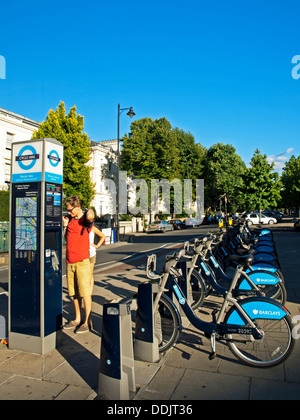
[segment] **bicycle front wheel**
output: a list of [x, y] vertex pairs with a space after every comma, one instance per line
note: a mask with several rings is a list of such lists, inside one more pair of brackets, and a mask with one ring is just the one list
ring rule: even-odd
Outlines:
[[[257, 284], [257, 286], [262, 296], [264, 296], [273, 299], [277, 301], [283, 305], [285, 305], [287, 298], [287, 293], [284, 285], [283, 282], [279, 282], [275, 284]], [[240, 279], [237, 286], [240, 291], [242, 291], [243, 287], [241, 285], [244, 280], [244, 278]], [[251, 279], [251, 273], [247, 273], [250, 277]]]
[[155, 334], [158, 340], [159, 344], [159, 352], [164, 352], [173, 346], [177, 342], [180, 332], [180, 325], [179, 316], [173, 304], [167, 297], [162, 295], [159, 302], [158, 307], [155, 312], [154, 324], [155, 330]]
[[206, 296], [206, 287], [203, 279], [200, 274], [195, 270], [193, 270], [191, 274], [190, 282], [191, 288], [191, 294], [192, 294], [191, 298], [191, 302], [190, 302], [192, 309], [196, 309], [200, 307], [203, 303]]
[[270, 285], [258, 285], [258, 287], [263, 296], [265, 296], [274, 299], [283, 305], [285, 305], [287, 297], [287, 293], [283, 283], [276, 283], [278, 284]]
[[[290, 315], [286, 315], [285, 317], [279, 320], [269, 319], [259, 319], [253, 320], [259, 330], [262, 334], [262, 338], [256, 341], [253, 336], [249, 336], [241, 334], [232, 334], [225, 336], [229, 340], [228, 345], [230, 349], [237, 358], [249, 366], [265, 368], [275, 366], [281, 363], [289, 357], [295, 345], [295, 341], [292, 336], [292, 324]], [[224, 322], [226, 323], [227, 316]]]

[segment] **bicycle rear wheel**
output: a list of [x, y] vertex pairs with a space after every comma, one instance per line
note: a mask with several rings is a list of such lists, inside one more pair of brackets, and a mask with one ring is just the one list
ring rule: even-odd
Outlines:
[[155, 329], [155, 334], [158, 339], [159, 345], [159, 352], [164, 352], [174, 345], [177, 341], [180, 333], [180, 325], [179, 316], [171, 301], [167, 297], [162, 295], [159, 302], [157, 310], [155, 312], [155, 317], [154, 321]]
[[[286, 315], [283, 319], [257, 319], [253, 321], [257, 326], [263, 337], [257, 341], [251, 336], [240, 334], [229, 334], [225, 337], [229, 340], [228, 345], [233, 354], [244, 363], [250, 366], [264, 368], [276, 366], [289, 357], [295, 345], [295, 341], [292, 336], [292, 324], [290, 315]], [[224, 321], [225, 322], [228, 318], [228, 313]]]

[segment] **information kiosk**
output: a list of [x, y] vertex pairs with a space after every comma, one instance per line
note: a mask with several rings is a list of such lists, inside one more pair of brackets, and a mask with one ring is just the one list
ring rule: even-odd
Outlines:
[[43, 355], [55, 348], [60, 342], [62, 323], [62, 193], [63, 171], [63, 145], [55, 139], [45, 138], [12, 144], [12, 153], [10, 201], [10, 254], [9, 289], [9, 348]]

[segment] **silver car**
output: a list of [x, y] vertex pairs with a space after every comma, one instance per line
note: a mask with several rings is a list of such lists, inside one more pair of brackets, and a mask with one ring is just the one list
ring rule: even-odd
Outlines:
[[173, 224], [168, 223], [165, 221], [156, 221], [148, 225], [147, 232], [147, 233], [156, 232], [162, 232], [175, 230], [174, 229], [172, 225]]
[[184, 222], [185, 222], [186, 227], [197, 227], [201, 225], [201, 221], [198, 220], [194, 218], [186, 218]]
[[243, 219], [250, 225], [255, 224], [260, 224], [258, 223], [265, 224], [273, 224], [277, 223], [277, 222], [276, 218], [270, 217], [268, 217], [263, 214], [261, 214], [261, 221], [260, 223], [259, 217], [259, 213], [252, 213], [248, 215]]

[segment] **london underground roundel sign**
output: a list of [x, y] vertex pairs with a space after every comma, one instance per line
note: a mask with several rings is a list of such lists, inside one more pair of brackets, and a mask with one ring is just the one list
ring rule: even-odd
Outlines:
[[39, 158], [39, 155], [36, 150], [32, 145], [24, 145], [26, 146], [22, 147], [17, 156], [16, 159], [20, 168], [24, 170], [29, 170], [33, 168]]

